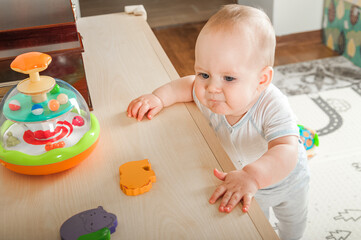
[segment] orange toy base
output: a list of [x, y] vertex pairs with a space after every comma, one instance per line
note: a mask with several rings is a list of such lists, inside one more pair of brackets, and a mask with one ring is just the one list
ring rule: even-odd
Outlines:
[[156, 182], [156, 177], [154, 172], [151, 168], [151, 164], [149, 163], [148, 159], [144, 159], [144, 160], [128, 162], [120, 166], [119, 170], [120, 176], [120, 187], [125, 194], [133, 196], [141, 194], [149, 191], [152, 187], [152, 182]]
[[79, 154], [73, 157], [60, 162], [55, 163], [46, 165], [32, 166], [17, 165], [6, 162], [0, 159], [0, 163], [7, 168], [15, 172], [28, 175], [47, 175], [63, 171], [71, 168], [77, 165], [90, 155], [91, 151], [92, 152], [99, 140], [99, 136], [96, 141], [87, 149]]

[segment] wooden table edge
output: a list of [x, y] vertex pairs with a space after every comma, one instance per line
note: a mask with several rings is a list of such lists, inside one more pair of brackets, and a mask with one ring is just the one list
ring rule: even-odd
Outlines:
[[[223, 171], [229, 172], [230, 171], [235, 170], [235, 167], [222, 147], [213, 131], [212, 132], [210, 128], [201, 113], [197, 108], [194, 102], [189, 103], [185, 103], [188, 111], [195, 122], [200, 131], [210, 148], [213, 154], [220, 165]], [[145, 22], [142, 24], [144, 33], [159, 59], [167, 73], [170, 79], [174, 80], [180, 77], [179, 76], [168, 57], [161, 46], [148, 24], [141, 18], [139, 16], [139, 21]], [[260, 235], [264, 239], [279, 239], [279, 238], [256, 201], [253, 199], [251, 208], [249, 210], [248, 214], [255, 226]]]

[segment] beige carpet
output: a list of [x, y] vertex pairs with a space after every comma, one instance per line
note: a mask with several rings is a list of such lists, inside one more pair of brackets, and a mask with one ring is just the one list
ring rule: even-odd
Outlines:
[[[318, 131], [319, 135], [320, 146], [316, 149], [316, 154], [309, 162], [311, 177], [309, 196], [309, 214], [307, 228], [303, 240], [323, 239], [332, 240], [361, 240], [361, 234], [361, 69], [355, 66], [342, 56], [308, 62], [281, 66], [275, 68], [275, 75], [274, 84], [282, 89], [289, 97], [290, 104], [298, 118], [299, 123], [303, 125]], [[270, 220], [273, 226], [277, 231], [277, 219], [272, 215]]]

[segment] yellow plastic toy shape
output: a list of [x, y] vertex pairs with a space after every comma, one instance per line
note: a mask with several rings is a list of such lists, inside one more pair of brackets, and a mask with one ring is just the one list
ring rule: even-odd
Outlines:
[[154, 172], [151, 168], [151, 164], [149, 162], [147, 158], [143, 160], [127, 162], [119, 167], [120, 181], [120, 187], [125, 194], [128, 195], [135, 196], [149, 191], [152, 187], [152, 182], [156, 182], [156, 177]]

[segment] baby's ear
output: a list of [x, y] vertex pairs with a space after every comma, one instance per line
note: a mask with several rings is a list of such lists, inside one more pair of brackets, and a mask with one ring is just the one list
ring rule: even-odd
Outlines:
[[266, 66], [260, 73], [258, 89], [260, 93], [261, 92], [267, 88], [271, 82], [273, 77], [273, 72], [274, 72], [272, 67], [270, 66]]

